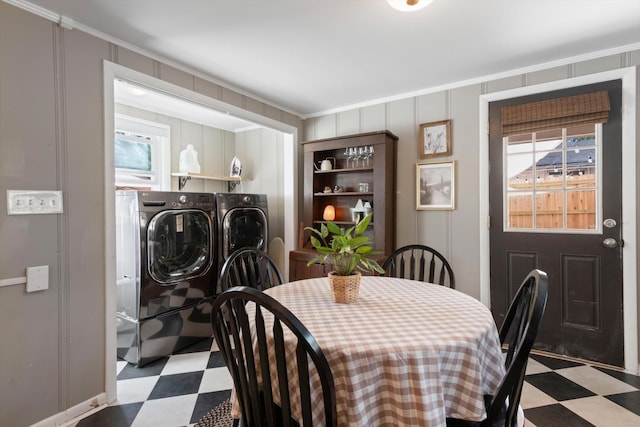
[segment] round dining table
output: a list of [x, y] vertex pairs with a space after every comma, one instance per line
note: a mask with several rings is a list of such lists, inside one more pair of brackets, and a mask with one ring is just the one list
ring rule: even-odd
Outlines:
[[[476, 421], [486, 418], [484, 396], [495, 392], [505, 373], [504, 362], [497, 329], [490, 311], [476, 299], [459, 291], [434, 284], [404, 279], [363, 275], [358, 300], [350, 305], [333, 302], [328, 277], [290, 282], [264, 291], [288, 308], [312, 333], [327, 358], [334, 378], [339, 426], [445, 426], [447, 417]], [[315, 405], [318, 411], [322, 411], [322, 405]]]

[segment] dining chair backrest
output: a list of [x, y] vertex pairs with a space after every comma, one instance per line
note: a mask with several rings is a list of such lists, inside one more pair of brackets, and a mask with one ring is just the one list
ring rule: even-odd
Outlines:
[[490, 420], [500, 420], [504, 417], [504, 426], [517, 425], [518, 410], [528, 358], [536, 337], [545, 309], [548, 297], [548, 278], [546, 273], [535, 268], [526, 276], [511, 303], [499, 331], [500, 340], [503, 347], [507, 349], [505, 360], [506, 374], [497, 392], [489, 405], [487, 425], [496, 425]]
[[[519, 404], [529, 355], [535, 340], [539, 326], [545, 310], [548, 294], [548, 278], [545, 272], [533, 269], [526, 277], [517, 292], [508, 310], [499, 332], [501, 344], [506, 350], [505, 361], [506, 373], [495, 394], [487, 400], [487, 418], [481, 423], [479, 427], [514, 427], [519, 425], [518, 420]], [[465, 425], [463, 421], [447, 419], [447, 427], [456, 427]]]
[[[277, 426], [287, 427], [295, 425], [306, 426], [318, 425], [337, 426], [335, 388], [332, 372], [322, 350], [313, 336], [294, 314], [269, 295], [253, 288], [240, 286], [231, 288], [218, 295], [213, 304], [212, 326], [216, 343], [233, 379], [235, 392], [242, 416], [241, 424], [248, 427]], [[322, 394], [322, 402], [311, 399], [311, 384], [317, 378]], [[322, 413], [324, 419], [313, 419], [313, 409], [321, 402], [324, 407]], [[292, 420], [292, 410], [294, 406], [300, 408], [300, 419]], [[295, 344], [295, 352], [291, 349]]]
[[443, 255], [433, 248], [424, 245], [416, 244], [401, 247], [397, 249], [387, 257], [383, 263], [382, 267], [385, 271], [384, 275], [390, 277], [403, 278], [428, 282], [455, 288], [455, 277], [452, 269], [449, 263]]
[[284, 282], [282, 274], [276, 262], [265, 252], [256, 248], [241, 248], [231, 254], [231, 256], [224, 262], [220, 275], [220, 292], [224, 291], [234, 286], [250, 286], [261, 291], [280, 284]]

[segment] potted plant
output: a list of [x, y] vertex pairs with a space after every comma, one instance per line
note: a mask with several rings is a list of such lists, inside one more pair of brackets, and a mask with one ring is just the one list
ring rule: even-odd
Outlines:
[[346, 228], [342, 228], [330, 221], [321, 224], [320, 230], [310, 227], [304, 229], [311, 231], [310, 241], [313, 247], [319, 255], [310, 260], [307, 265], [318, 262], [323, 263], [328, 262], [333, 266], [334, 270], [328, 274], [335, 302], [351, 303], [355, 301], [358, 295], [361, 276], [361, 272], [371, 272], [384, 273], [382, 267], [375, 261], [367, 257], [376, 253], [371, 245], [371, 239], [363, 234], [369, 224], [372, 215], [368, 214], [353, 226]]

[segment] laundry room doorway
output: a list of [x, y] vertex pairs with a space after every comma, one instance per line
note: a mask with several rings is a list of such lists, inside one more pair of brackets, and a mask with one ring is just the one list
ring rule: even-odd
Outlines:
[[[105, 238], [106, 266], [105, 270], [106, 296], [106, 380], [105, 391], [109, 402], [116, 400], [116, 328], [113, 320], [116, 310], [116, 288], [115, 195], [116, 169], [114, 159], [114, 142], [115, 120], [117, 114], [131, 116], [134, 112], [147, 109], [131, 105], [133, 101], [118, 96], [116, 85], [129, 85], [136, 90], [143, 89], [162, 97], [169, 104], [176, 103], [181, 105], [180, 110], [204, 111], [218, 116], [220, 120], [235, 119], [252, 127], [242, 129], [241, 135], [234, 138], [235, 132], [224, 130], [218, 132], [213, 124], [198, 127], [198, 117], [178, 116], [176, 112], [162, 111], [148, 111], [137, 119], [160, 122], [167, 117], [171, 118], [167, 124], [184, 135], [184, 141], [193, 141], [202, 136], [202, 145], [196, 146], [200, 162], [218, 162], [211, 168], [217, 168], [215, 175], [220, 177], [229, 176], [229, 165], [237, 150], [243, 162], [242, 181], [233, 188], [223, 179], [200, 177], [194, 174], [188, 179], [179, 179], [177, 157], [181, 148], [175, 133], [171, 131], [171, 145], [168, 173], [171, 175], [169, 191], [200, 192], [213, 193], [231, 191], [238, 192], [267, 193], [262, 186], [269, 185], [270, 197], [269, 211], [270, 225], [275, 224], [269, 236], [282, 238], [285, 242], [284, 253], [294, 249], [297, 219], [296, 181], [298, 128], [240, 108], [110, 62], [104, 61], [104, 88], [105, 218], [106, 225]], [[272, 156], [277, 162], [278, 168], [263, 162], [265, 156]], [[264, 149], [252, 149], [259, 140], [264, 140]], [[218, 146], [210, 142], [219, 136], [220, 141]]]

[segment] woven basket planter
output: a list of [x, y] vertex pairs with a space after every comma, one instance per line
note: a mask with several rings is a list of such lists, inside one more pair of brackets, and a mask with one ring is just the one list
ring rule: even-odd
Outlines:
[[361, 273], [357, 272], [348, 276], [341, 276], [333, 274], [333, 272], [329, 272], [328, 275], [333, 298], [336, 303], [341, 303], [348, 304], [357, 301], [359, 292], [361, 277]]

